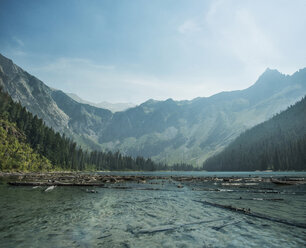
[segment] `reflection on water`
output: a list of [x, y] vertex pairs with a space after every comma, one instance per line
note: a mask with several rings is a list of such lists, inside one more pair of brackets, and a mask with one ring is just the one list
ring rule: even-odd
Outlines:
[[[149, 247], [304, 247], [306, 243], [306, 229], [286, 225], [266, 220], [259, 219], [204, 204], [198, 201], [205, 201], [245, 208], [249, 208], [253, 211], [277, 218], [289, 220], [293, 222], [306, 223], [306, 186], [279, 186], [271, 184], [245, 187], [223, 186], [217, 183], [207, 182], [192, 182], [184, 183], [183, 188], [177, 188], [178, 183], [170, 179], [142, 184], [125, 183], [135, 189], [117, 189], [95, 188], [98, 193], [87, 193], [86, 188], [58, 187], [49, 192], [44, 192], [45, 188], [19, 187], [8, 186], [3, 181], [0, 187], [0, 247]], [[160, 190], [138, 190], [154, 187]], [[275, 198], [279, 200], [266, 200]]]

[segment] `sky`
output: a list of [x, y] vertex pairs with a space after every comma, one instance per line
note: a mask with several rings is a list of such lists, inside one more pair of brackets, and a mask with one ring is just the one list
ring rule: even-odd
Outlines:
[[291, 74], [306, 66], [306, 0], [144, 0], [0, 0], [0, 53], [11, 59], [18, 65], [51, 87], [76, 94], [86, 100], [94, 102], [130, 102], [138, 104], [149, 99], [164, 100], [170, 98], [181, 100], [205, 97], [224, 91], [243, 89], [253, 84], [266, 68], [276, 69], [285, 74]]

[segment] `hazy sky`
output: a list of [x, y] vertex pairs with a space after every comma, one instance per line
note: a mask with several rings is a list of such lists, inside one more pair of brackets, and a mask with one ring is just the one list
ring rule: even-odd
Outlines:
[[246, 88], [255, 82], [258, 77], [267, 67], [275, 68], [284, 73], [290, 74], [306, 66], [306, 0], [200, 0], [78, 0], [0, 0], [0, 53], [12, 59], [17, 64], [52, 87], [77, 94], [84, 99], [96, 102], [106, 101], [140, 103], [150, 98], [159, 99], [190, 99], [200, 96], [208, 96], [221, 91]]

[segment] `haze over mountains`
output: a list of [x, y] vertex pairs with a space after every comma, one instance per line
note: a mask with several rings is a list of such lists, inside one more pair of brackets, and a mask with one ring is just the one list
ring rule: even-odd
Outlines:
[[100, 148], [120, 151], [125, 154], [135, 156], [139, 155], [152, 158], [156, 161], [161, 161], [169, 163], [184, 162], [200, 165], [210, 156], [220, 151], [245, 130], [268, 119], [274, 115], [302, 98], [306, 93], [306, 69], [302, 69], [290, 76], [282, 74], [276, 70], [267, 69], [252, 86], [244, 90], [224, 92], [208, 97], [201, 97], [188, 101], [175, 101], [171, 99], [164, 101], [149, 100], [138, 106], [130, 108], [124, 111], [113, 113], [108, 110], [96, 107], [76, 101], [62, 91], [51, 89], [38, 79], [24, 71], [4, 56], [0, 55], [0, 84], [12, 97], [16, 101], [20, 101], [28, 110], [44, 119], [47, 125], [74, 138], [78, 142], [84, 146], [96, 149]]
[[106, 101], [98, 102], [100, 103], [95, 103], [88, 101], [84, 100], [77, 95], [73, 93], [65, 93], [74, 100], [80, 103], [88, 104], [95, 107], [107, 109], [113, 112], [113, 113], [116, 112], [124, 111], [125, 110], [136, 106], [136, 104], [130, 103], [111, 103]]

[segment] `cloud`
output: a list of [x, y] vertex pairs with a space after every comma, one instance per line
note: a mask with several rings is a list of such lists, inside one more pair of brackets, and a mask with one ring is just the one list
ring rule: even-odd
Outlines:
[[11, 40], [15, 41], [13, 42], [17, 44], [17, 46], [22, 47], [26, 46], [25, 45], [23, 41], [15, 36], [11, 38], [13, 39]]
[[82, 58], [78, 58], [60, 57], [52, 62], [38, 67], [39, 68], [34, 68], [35, 70], [52, 71], [62, 71], [74, 69], [80, 69], [81, 71], [85, 71], [106, 70], [113, 70], [115, 67], [112, 65], [104, 65], [96, 63], [88, 59]]
[[22, 40], [15, 36], [11, 36], [13, 37], [10, 37], [10, 43], [4, 48], [2, 52], [6, 53], [4, 54], [9, 54], [12, 59], [17, 58], [23, 58], [27, 56], [28, 54], [28, 52], [26, 50], [25, 44]]
[[12, 49], [11, 48], [10, 53], [13, 57], [26, 57], [28, 55], [27, 52], [23, 51], [19, 49]]
[[161, 83], [157, 78], [141, 75], [138, 73], [127, 72], [112, 65], [105, 65], [93, 62], [94, 61], [84, 58], [66, 58], [60, 58], [48, 63], [34, 67], [32, 67], [31, 72], [51, 87], [59, 89], [67, 92], [71, 92], [75, 93], [84, 99], [96, 102], [106, 101], [113, 102], [130, 102], [139, 103], [155, 96], [153, 92], [161, 93], [157, 88], [161, 87]]
[[213, 60], [212, 63], [216, 63], [216, 60], [228, 57], [234, 63], [240, 63], [240, 66], [247, 67], [267, 67], [277, 63], [275, 62], [280, 60], [283, 56], [274, 38], [257, 19], [252, 10], [252, 6], [236, 1], [213, 0], [204, 15], [193, 16], [178, 27], [178, 31], [182, 34], [194, 34], [193, 39], [183, 39], [185, 48], [189, 46], [188, 51], [195, 51], [203, 57], [209, 54], [218, 58]]
[[[237, 66], [232, 70], [239, 68], [241, 76], [240, 82], [244, 78], [249, 78], [249, 84], [255, 81], [260, 74], [268, 67], [277, 67], [284, 58], [282, 51], [278, 47], [279, 43], [275, 38], [273, 30], [269, 31], [264, 24], [258, 11], [253, 8], [252, 2], [246, 1], [242, 3], [237, 1], [213, 1], [205, 16], [204, 17], [206, 30], [209, 30], [209, 36], [211, 37], [210, 44], [211, 50], [218, 51], [225, 58], [232, 62], [228, 66]], [[262, 2], [258, 4], [261, 6]]]
[[[76, 94], [82, 98], [94, 102], [108, 101], [109, 102], [132, 102], [136, 104], [140, 104], [148, 99], [153, 98], [157, 100], [164, 100], [170, 98], [178, 100], [192, 99], [198, 96], [215, 93], [217, 82], [212, 78], [205, 78], [206, 84], [203, 83], [203, 78], [190, 77], [177, 79], [176, 77], [162, 77], [143, 74], [140, 72], [125, 71], [121, 68], [110, 65], [105, 65], [97, 63], [85, 58], [70, 58], [66, 57], [57, 59], [49, 63], [42, 64], [36, 67], [32, 67], [30, 72], [51, 87]], [[217, 86], [218, 90], [222, 89]]]
[[202, 28], [199, 24], [199, 23], [193, 20], [186, 20], [183, 24], [178, 27], [178, 31], [182, 34], [191, 33], [197, 32], [202, 30]]
[[[276, 60], [280, 59], [281, 55], [277, 48], [277, 45], [270, 36], [266, 34], [263, 28], [258, 25], [255, 18], [248, 10], [244, 9], [238, 9], [233, 12], [231, 17], [232, 21], [228, 23], [225, 18], [222, 27], [218, 26], [217, 29], [212, 25], [211, 29], [218, 30], [217, 34], [220, 38], [218, 43], [221, 48], [232, 54], [244, 64], [246, 65], [250, 64], [255, 66], [256, 65], [263, 64], [267, 65]], [[209, 18], [220, 18], [220, 14], [223, 12], [217, 12]]]
[[306, 37], [305, 32], [300, 32], [306, 28], [306, 14], [305, 16], [306, 4], [304, 0], [296, 0], [294, 4], [290, 1], [249, 1], [217, 0], [212, 2], [204, 17], [206, 27], [210, 32], [212, 39], [217, 47], [224, 55], [232, 57], [232, 64], [239, 63], [242, 72], [254, 75], [261, 73], [266, 67], [276, 68], [285, 73], [291, 74], [300, 68], [305, 67], [306, 59], [304, 55], [306, 51], [305, 47]]
[[[306, 35], [300, 32], [305, 29], [306, 17], [302, 13], [306, 6], [302, 1], [297, 1], [297, 5], [285, 1], [281, 2], [275, 1], [252, 1], [214, 0], [207, 5], [204, 12], [189, 16], [185, 22], [179, 26], [178, 31], [182, 34], [189, 34], [179, 37], [182, 50], [185, 52], [183, 58], [190, 63], [193, 63], [193, 67], [189, 67], [189, 74], [201, 77], [203, 83], [209, 84], [211, 78], [217, 84], [213, 87], [216, 92], [219, 88], [224, 90], [244, 88], [255, 82], [260, 74], [268, 67], [278, 69], [283, 72], [289, 74], [293, 73], [300, 68], [305, 67], [305, 58], [302, 51], [306, 51], [302, 41], [305, 43]], [[202, 95], [208, 95], [212, 91], [208, 91]]]

